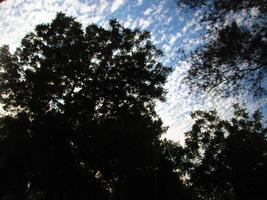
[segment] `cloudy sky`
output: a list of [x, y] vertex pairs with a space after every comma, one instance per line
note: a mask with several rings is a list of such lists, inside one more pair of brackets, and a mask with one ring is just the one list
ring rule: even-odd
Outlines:
[[182, 61], [178, 55], [177, 50], [180, 48], [188, 51], [204, 41], [200, 35], [205, 31], [199, 22], [201, 12], [182, 11], [177, 8], [175, 4], [175, 0], [5, 0], [0, 5], [0, 45], [9, 44], [13, 52], [23, 37], [27, 32], [32, 31], [37, 24], [49, 22], [54, 18], [57, 12], [62, 11], [69, 15], [76, 17], [84, 26], [91, 23], [96, 23], [102, 26], [106, 27], [110, 18], [116, 18], [125, 26], [131, 28], [138, 28], [148, 30], [151, 32], [153, 42], [166, 54], [162, 60], [165, 64], [174, 68], [174, 72], [169, 76], [168, 81], [165, 87], [168, 91], [166, 103], [158, 103], [156, 110], [163, 120], [165, 125], [169, 126], [169, 129], [165, 136], [176, 141], [183, 143], [183, 132], [189, 129], [192, 122], [190, 116], [191, 112], [198, 109], [212, 109], [216, 107], [221, 116], [226, 117], [230, 116], [232, 112], [231, 105], [234, 102], [244, 101], [247, 105], [250, 111], [264, 105], [264, 100], [253, 101], [248, 97], [241, 96], [234, 99], [230, 98], [225, 99], [219, 96], [215, 96], [203, 94], [198, 96], [188, 95], [188, 90], [186, 86], [181, 84], [184, 72], [190, 67], [186, 61]]

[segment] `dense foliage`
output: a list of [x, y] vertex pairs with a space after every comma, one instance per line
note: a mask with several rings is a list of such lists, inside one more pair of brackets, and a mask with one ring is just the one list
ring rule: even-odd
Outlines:
[[[79, 22], [72, 18], [59, 13], [51, 23], [38, 25], [34, 31], [26, 35], [21, 44], [14, 53], [10, 53], [7, 46], [2, 47], [0, 53], [0, 100], [7, 114], [0, 119], [0, 152], [1, 156], [0, 165], [0, 196], [7, 198], [26, 199], [139, 199], [169, 199], [173, 197], [186, 195], [177, 173], [173, 171], [171, 162], [164, 150], [168, 142], [159, 141], [160, 136], [166, 131], [154, 110], [155, 100], [164, 100], [164, 92], [163, 85], [171, 69], [162, 65], [157, 59], [163, 54], [151, 43], [149, 33], [125, 28], [115, 20], [110, 20], [110, 28], [107, 30], [93, 24], [87, 26], [84, 30]], [[167, 187], [168, 182], [172, 183], [173, 187]]]
[[267, 194], [265, 189], [265, 184], [267, 180], [267, 144], [266, 137], [267, 129], [263, 127], [261, 113], [257, 110], [251, 118], [246, 110], [235, 105], [234, 117], [230, 120], [223, 120], [218, 117], [215, 111], [206, 112], [198, 111], [192, 114], [195, 122], [191, 130], [185, 134], [185, 145], [184, 164], [185, 174], [190, 178], [187, 180], [195, 199], [210, 199], [215, 200], [224, 199], [251, 200], [255, 199], [262, 200], [267, 198]]
[[[238, 95], [242, 92], [248, 93], [257, 98], [265, 98], [266, 92], [267, 54], [267, 34], [266, 30], [267, 6], [266, 0], [196, 0], [189, 1], [185, 0], [178, 0], [177, 4], [180, 8], [201, 11], [202, 15], [200, 20], [207, 29], [206, 34], [207, 42], [192, 51], [189, 60], [191, 66], [184, 80], [189, 86], [192, 92], [215, 92], [215, 94]], [[183, 164], [184, 175], [194, 199], [209, 199], [213, 200], [224, 199], [238, 199], [247, 200], [258, 199], [262, 200], [267, 198], [267, 194], [264, 186], [267, 180], [267, 153], [266, 128], [262, 122], [261, 112], [257, 111], [250, 117], [246, 110], [236, 105], [233, 119], [222, 120], [215, 111], [206, 112], [198, 111], [194, 112], [192, 116], [195, 122], [190, 131], [186, 133]]]
[[[0, 199], [24, 200], [68, 200], [75, 199], [106, 200], [130, 200], [143, 199], [147, 200], [196, 199], [210, 199], [265, 200], [267, 195], [264, 185], [267, 180], [267, 150], [266, 131], [259, 110], [251, 117], [244, 109], [235, 104], [235, 112], [232, 120], [221, 120], [214, 111], [206, 112], [198, 111], [192, 114], [195, 123], [185, 135], [185, 147], [160, 137], [167, 131], [155, 111], [155, 103], [159, 100], [164, 101], [164, 84], [171, 69], [158, 62], [163, 53], [152, 44], [149, 32], [125, 28], [115, 20], [111, 20], [107, 30], [92, 23], [84, 28], [73, 18], [59, 12], [51, 23], [38, 25], [33, 32], [26, 35], [14, 53], [10, 52], [7, 45], [0, 48], [0, 102], [6, 112], [0, 116]], [[213, 41], [194, 57], [195, 68], [191, 69], [192, 82], [198, 76], [196, 84], [205, 83], [205, 88], [218, 87], [212, 83], [223, 78], [232, 73], [243, 80], [247, 77], [246, 70], [252, 70], [257, 76], [264, 75], [265, 71], [264, 58], [266, 45], [260, 37], [244, 31], [240, 26], [233, 23], [219, 30], [217, 41]], [[244, 74], [233, 71], [222, 73], [219, 69], [227, 70], [226, 65], [233, 70], [244, 70]], [[256, 61], [251, 65], [238, 65], [243, 62], [252, 62], [252, 58]], [[201, 70], [210, 74], [200, 75]], [[211, 82], [204, 82], [208, 77]], [[237, 68], [240, 66], [250, 68]]]
[[[202, 21], [205, 26], [209, 26], [208, 33], [209, 41], [192, 52], [190, 61], [192, 66], [189, 70], [185, 80], [190, 86], [193, 91], [211, 91], [219, 94], [223, 93], [227, 95], [238, 94], [241, 92], [249, 92], [256, 97], [266, 96], [266, 83], [267, 63], [266, 59], [267, 45], [266, 18], [267, 20], [267, 2], [263, 0], [252, 1], [248, 0], [221, 1], [217, 0], [211, 1], [205, 0], [195, 1], [177, 0], [178, 6], [189, 7], [192, 9], [203, 9]], [[238, 23], [236, 19], [239, 19]]]

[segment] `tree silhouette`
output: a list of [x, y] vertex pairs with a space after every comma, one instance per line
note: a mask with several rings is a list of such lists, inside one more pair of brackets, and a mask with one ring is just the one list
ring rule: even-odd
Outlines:
[[[163, 85], [171, 69], [162, 65], [157, 59], [163, 54], [151, 42], [149, 33], [145, 31], [126, 29], [115, 20], [110, 20], [109, 29], [105, 29], [94, 24], [88, 25], [84, 30], [80, 23], [62, 13], [58, 13], [56, 17], [51, 23], [38, 25], [33, 32], [28, 33], [14, 53], [9, 52], [8, 46], [3, 46], [0, 51], [0, 101], [7, 114], [1, 118], [0, 126], [1, 170], [0, 184], [1, 196], [25, 199], [130, 199], [132, 194], [141, 199], [171, 199], [172, 195], [187, 197], [178, 175], [172, 170], [168, 156], [163, 153], [160, 137], [166, 130], [154, 109], [156, 100], [164, 100], [164, 92]], [[139, 186], [142, 181], [147, 185], [147, 189]], [[163, 183], [166, 189], [160, 189]], [[164, 179], [162, 183], [156, 179]], [[157, 197], [152, 196], [158, 192]], [[172, 186], [168, 187], [169, 181]], [[142, 195], [143, 190], [147, 192]]]
[[185, 168], [185, 172], [189, 177], [188, 182], [196, 199], [244, 199], [248, 200], [257, 199], [266, 199], [267, 195], [264, 185], [267, 179], [266, 173], [267, 169], [267, 151], [266, 130], [261, 122], [261, 113], [256, 111], [251, 119], [245, 109], [241, 108], [235, 104], [235, 116], [229, 121], [221, 120], [217, 115], [215, 111], [206, 112], [198, 111], [192, 115], [195, 120], [192, 130], [186, 133], [186, 140], [184, 164]]
[[250, 92], [254, 95], [258, 97], [262, 96], [266, 94], [265, 79], [267, 70], [266, 63], [266, 59], [267, 45], [266, 41], [262, 41], [262, 31], [255, 36], [250, 33], [243, 30], [234, 23], [217, 32], [219, 36], [213, 41], [205, 45], [192, 53], [191, 60], [192, 67], [189, 70], [185, 80], [190, 85], [192, 90], [195, 91], [199, 89], [210, 92], [234, 94], [238, 94], [242, 91]]
[[212, 23], [216, 22], [216, 20], [222, 20], [225, 16], [226, 14], [230, 12], [247, 11], [252, 8], [258, 8], [260, 12], [265, 13], [266, 13], [267, 8], [266, 4], [266, 0], [256, 0], [252, 1], [248, 0], [233, 0], [235, 1], [229, 0], [215, 0], [211, 1], [207, 0], [176, 0], [177, 5], [178, 7], [194, 9], [205, 8], [206, 10], [203, 17], [204, 20], [208, 20]]
[[[214, 92], [218, 94], [235, 95], [241, 92], [249, 92], [256, 97], [266, 96], [266, 88], [265, 79], [267, 70], [266, 59], [267, 46], [266, 39], [266, 18], [267, 4], [266, 0], [260, 0], [252, 1], [248, 0], [232, 1], [225, 0], [221, 1], [209, 1], [205, 0], [195, 1], [180, 0], [176, 2], [180, 6], [189, 7], [195, 9], [204, 9], [205, 11], [202, 17], [202, 22], [210, 27], [208, 31], [209, 39], [208, 43], [201, 46], [192, 52], [190, 58], [191, 66], [184, 81], [191, 86], [192, 91], [203, 91]], [[235, 21], [235, 16], [240, 16], [245, 14], [238, 25]]]

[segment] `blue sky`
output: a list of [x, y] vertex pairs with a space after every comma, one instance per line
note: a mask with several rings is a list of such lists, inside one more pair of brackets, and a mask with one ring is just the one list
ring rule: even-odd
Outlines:
[[49, 22], [54, 18], [57, 12], [61, 11], [67, 14], [75, 17], [85, 26], [91, 23], [96, 23], [102, 26], [106, 27], [110, 18], [116, 18], [125, 26], [131, 28], [138, 28], [150, 31], [154, 42], [158, 48], [162, 49], [165, 55], [162, 59], [163, 63], [174, 68], [174, 72], [169, 76], [167, 84], [165, 86], [168, 91], [166, 103], [158, 103], [156, 108], [164, 123], [169, 129], [165, 136], [170, 139], [183, 143], [183, 133], [190, 128], [192, 121], [190, 117], [190, 112], [200, 109], [208, 110], [216, 108], [222, 117], [229, 117], [232, 112], [231, 103], [244, 101], [251, 112], [258, 107], [266, 105], [265, 100], [251, 101], [251, 99], [244, 94], [234, 98], [223, 98], [217, 95], [215, 96], [203, 94], [198, 96], [188, 95], [188, 89], [186, 85], [182, 85], [181, 81], [186, 70], [190, 67], [188, 62], [180, 60], [176, 50], [181, 48], [187, 51], [204, 42], [201, 36], [204, 29], [199, 23], [201, 12], [182, 11], [177, 8], [174, 0], [6, 0], [0, 4], [0, 45], [9, 44], [12, 51], [17, 47], [20, 41], [27, 32], [32, 31], [37, 24]]

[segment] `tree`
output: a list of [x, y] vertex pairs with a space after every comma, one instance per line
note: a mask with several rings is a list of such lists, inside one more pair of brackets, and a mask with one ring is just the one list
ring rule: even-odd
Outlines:
[[[121, 199], [121, 195], [130, 188], [126, 185], [136, 184], [145, 179], [149, 184], [156, 173], [163, 171], [166, 183], [169, 176], [173, 184], [181, 185], [179, 178], [170, 168], [161, 167], [160, 163], [168, 159], [163, 157], [160, 145], [160, 137], [166, 130], [154, 109], [156, 100], [164, 100], [165, 92], [163, 86], [171, 69], [161, 64], [157, 59], [163, 54], [151, 42], [149, 33], [145, 31], [126, 29], [115, 20], [111, 20], [107, 30], [94, 24], [88, 25], [85, 29], [73, 18], [59, 12], [51, 23], [38, 25], [33, 32], [26, 35], [17, 49], [13, 54], [9, 52], [8, 46], [3, 46], [0, 51], [0, 101], [8, 115], [1, 117], [0, 126], [1, 170], [0, 185], [1, 189], [0, 196], [11, 195], [18, 199], [77, 199]], [[171, 191], [166, 190], [161, 193], [160, 199], [170, 199], [163, 196]], [[136, 192], [141, 195], [143, 188], [139, 188]], [[134, 183], [127, 180], [139, 180]], [[173, 187], [172, 192], [177, 192]]]
[[146, 200], [149, 199], [153, 200], [156, 199], [168, 199], [166, 200], [177, 199], [188, 200], [192, 198], [188, 191], [187, 187], [180, 181], [181, 177], [181, 172], [180, 170], [183, 148], [177, 143], [165, 139], [160, 141], [160, 143], [157, 147], [156, 151], [157, 151], [156, 167], [152, 168], [151, 167], [142, 169], [130, 174], [126, 175], [125, 181], [120, 190], [118, 195], [120, 199], [129, 199], [127, 200], [142, 199]]
[[189, 70], [185, 80], [190, 85], [192, 90], [195, 91], [199, 89], [209, 92], [223, 93], [228, 94], [238, 94], [243, 91], [248, 91], [258, 97], [262, 96], [266, 94], [265, 80], [267, 69], [267, 62], [266, 58], [267, 46], [267, 42], [262, 40], [264, 32], [260, 32], [254, 35], [239, 28], [236, 23], [233, 23], [218, 32], [217, 38], [193, 52], [190, 61], [192, 66]]
[[215, 111], [206, 112], [198, 111], [192, 115], [195, 120], [195, 123], [190, 131], [186, 133], [185, 146], [185, 171], [189, 177], [188, 183], [195, 195], [195, 199], [244, 199], [248, 200], [257, 199], [266, 199], [267, 195], [264, 185], [267, 179], [266, 173], [267, 169], [267, 144], [266, 137], [267, 129], [263, 127], [261, 114], [258, 110], [254, 113], [253, 117], [249, 117], [248, 113], [237, 105], [235, 105], [235, 114], [231, 121], [226, 121], [219, 118]]
[[208, 12], [202, 13], [204, 14], [203, 18], [204, 20], [208, 20], [212, 23], [216, 22], [216, 20], [221, 20], [230, 12], [237, 12], [242, 10], [247, 11], [252, 8], [258, 8], [261, 13], [265, 13], [267, 9], [266, 2], [266, 0], [256, 0], [252, 1], [248, 0], [237, 0], [233, 1], [229, 0], [221, 0], [223, 1], [217, 0], [210, 1], [208, 0], [177, 0], [176, 2], [178, 7], [181, 7], [185, 9], [189, 8], [190, 9], [196, 9], [203, 8]]
[[[198, 1], [188, 1], [180, 0], [176, 2], [179, 6], [184, 5], [188, 5], [193, 9], [203, 9], [205, 11], [202, 17], [202, 21], [211, 27], [208, 31], [210, 39], [207, 44], [202, 45], [191, 53], [190, 59], [191, 67], [188, 71], [188, 73], [184, 80], [191, 88], [193, 92], [198, 90], [219, 93], [223, 93], [227, 95], [233, 95], [248, 91], [256, 97], [266, 96], [266, 92], [265, 79], [267, 70], [266, 51], [267, 53], [266, 32], [266, 20], [267, 2], [264, 0], [251, 1], [247, 0], [235, 1], [208, 1], [204, 0]], [[234, 17], [238, 15], [243, 15], [246, 13], [241, 23], [237, 24]], [[232, 22], [227, 24], [227, 20]]]

